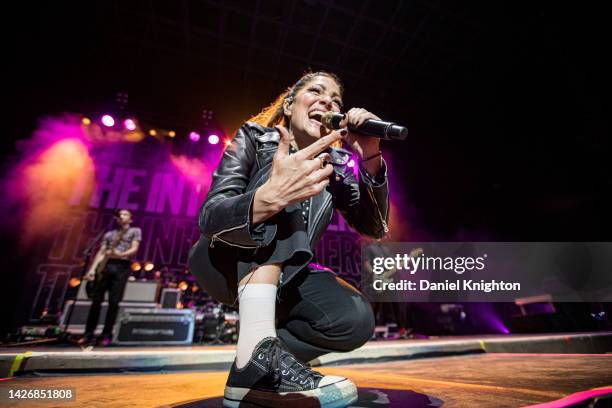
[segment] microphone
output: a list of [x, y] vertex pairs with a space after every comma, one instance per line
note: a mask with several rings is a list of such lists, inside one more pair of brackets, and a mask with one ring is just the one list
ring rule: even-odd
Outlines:
[[[353, 132], [375, 137], [385, 140], [405, 140], [408, 133], [408, 129], [390, 122], [368, 119], [363, 124], [356, 126], [349, 124], [348, 129]], [[345, 118], [345, 114], [330, 111], [321, 115], [321, 122], [327, 129], [340, 129], [340, 122]]]

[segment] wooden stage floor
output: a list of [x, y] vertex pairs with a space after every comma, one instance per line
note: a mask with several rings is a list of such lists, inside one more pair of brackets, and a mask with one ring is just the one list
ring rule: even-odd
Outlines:
[[[359, 400], [354, 407], [494, 407], [519, 407], [558, 399], [573, 393], [599, 387], [612, 385], [612, 354], [522, 354], [483, 354], [396, 361], [378, 363], [320, 367], [322, 373], [347, 376], [359, 386]], [[211, 371], [151, 374], [75, 375], [40, 377], [17, 377], [0, 382], [0, 388], [54, 388], [71, 387], [76, 390], [76, 402], [0, 403], [4, 407], [101, 407], [105, 408], [118, 407], [134, 408], [141, 407], [172, 407], [191, 408], [220, 407], [224, 384], [227, 376], [227, 371]]]

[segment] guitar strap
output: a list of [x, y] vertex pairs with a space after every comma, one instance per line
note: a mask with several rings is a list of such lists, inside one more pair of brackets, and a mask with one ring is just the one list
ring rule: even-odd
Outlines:
[[[120, 241], [127, 232], [129, 228], [124, 230], [122, 229], [111, 242], [109, 249], [112, 250], [113, 250], [116, 248]], [[104, 270], [106, 269], [105, 267]]]

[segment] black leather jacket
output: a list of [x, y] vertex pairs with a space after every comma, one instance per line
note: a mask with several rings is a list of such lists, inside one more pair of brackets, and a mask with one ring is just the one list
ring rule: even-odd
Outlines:
[[[266, 128], [254, 123], [248, 122], [240, 128], [231, 145], [225, 150], [222, 160], [214, 173], [210, 190], [200, 212], [199, 223], [201, 231], [210, 241], [211, 246], [219, 241], [229, 245], [241, 248], [256, 248], [269, 245], [275, 237], [276, 225], [264, 222], [253, 228], [250, 218], [250, 210], [256, 189], [266, 181], [270, 173], [273, 156], [277, 149], [280, 137], [278, 131], [273, 128]], [[334, 208], [339, 210], [349, 225], [361, 234], [377, 238], [383, 237], [387, 231], [389, 200], [386, 166], [383, 159], [383, 167], [376, 177], [371, 178], [363, 168], [359, 169], [359, 182], [351, 169], [346, 165], [352, 154], [344, 149], [330, 148], [334, 173], [326, 190], [311, 199], [308, 227], [308, 237], [311, 248], [314, 248], [332, 218]]]

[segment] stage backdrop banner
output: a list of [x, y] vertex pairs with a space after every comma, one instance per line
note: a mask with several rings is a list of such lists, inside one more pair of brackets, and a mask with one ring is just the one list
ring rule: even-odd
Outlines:
[[[197, 215], [210, 186], [211, 176], [221, 157], [223, 146], [206, 145], [197, 150], [198, 154], [194, 156], [193, 149], [177, 149], [176, 145], [162, 139], [150, 137], [114, 138], [119, 140], [92, 141], [92, 131], [73, 121], [55, 121], [48, 121], [43, 124], [43, 141], [37, 145], [36, 160], [26, 160], [15, 174], [32, 187], [18, 195], [28, 209], [22, 223], [31, 249], [30, 267], [27, 292], [31, 299], [30, 320], [36, 320], [45, 315], [59, 313], [66, 299], [74, 294], [69, 279], [80, 276], [84, 261], [83, 252], [99, 234], [115, 226], [113, 217], [115, 209], [128, 208], [133, 214], [133, 225], [142, 228], [142, 242], [134, 260], [142, 264], [152, 261], [154, 268], [147, 272], [142, 269], [133, 274], [138, 279], [155, 279], [155, 273], [162, 282], [185, 280], [194, 281], [187, 269], [188, 250], [199, 237]], [[358, 286], [360, 282], [360, 237], [350, 229], [341, 217], [335, 214], [327, 232], [323, 237], [316, 250], [318, 262], [326, 265], [350, 282]]]

